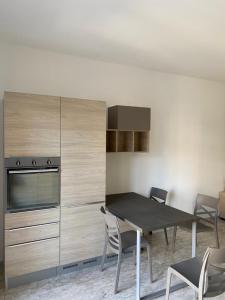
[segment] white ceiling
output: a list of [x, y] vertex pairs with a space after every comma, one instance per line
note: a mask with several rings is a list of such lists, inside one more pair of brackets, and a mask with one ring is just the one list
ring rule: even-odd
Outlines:
[[35, 47], [49, 49], [54, 51], [80, 55], [113, 62], [129, 64], [162, 71], [172, 72], [225, 81], [225, 0], [219, 0], [0, 0], [0, 35], [1, 39]]

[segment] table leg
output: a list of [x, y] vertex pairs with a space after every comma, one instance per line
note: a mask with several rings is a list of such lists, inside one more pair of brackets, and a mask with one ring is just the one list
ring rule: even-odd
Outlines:
[[196, 230], [197, 228], [197, 224], [198, 223], [194, 222], [192, 224], [192, 257], [196, 257], [196, 253], [197, 239], [197, 234]]
[[137, 230], [137, 234], [136, 251], [136, 300], [140, 300], [140, 268], [141, 270], [140, 265], [141, 261], [140, 263], [141, 247], [141, 234], [140, 230]]

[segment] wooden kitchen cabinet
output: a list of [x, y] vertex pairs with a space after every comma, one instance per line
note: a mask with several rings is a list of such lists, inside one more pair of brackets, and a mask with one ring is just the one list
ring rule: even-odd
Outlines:
[[105, 197], [106, 156], [106, 137], [105, 133], [106, 127], [106, 106], [104, 102], [77, 99], [61, 98], [61, 197], [61, 231], [60, 254], [60, 264], [63, 265], [89, 259], [101, 255], [104, 239], [104, 224], [103, 219], [99, 210], [101, 205], [104, 205]]
[[96, 204], [79, 207], [63, 207], [61, 211], [61, 232], [60, 255], [60, 264], [63, 265], [88, 259], [102, 255], [105, 229], [103, 217], [100, 211], [100, 207], [105, 204], [103, 203], [101, 204]]
[[54, 238], [38, 241], [25, 243], [11, 246], [7, 246], [5, 249], [5, 274], [7, 278], [14, 277], [50, 268], [55, 267], [59, 265], [59, 238]]
[[44, 224], [49, 223], [55, 223], [60, 221], [60, 211], [59, 207], [55, 207], [57, 208], [42, 209], [38, 210], [30, 210], [22, 212], [12, 213], [5, 213], [5, 224], [4, 226], [6, 230], [9, 229], [14, 229], [18, 228]]
[[79, 205], [83, 205], [95, 202], [105, 201], [105, 178], [106, 168], [105, 164], [106, 156], [106, 138], [105, 134], [106, 126], [106, 109], [105, 102], [64, 98], [61, 98], [61, 164], [62, 168], [61, 177], [61, 206]]
[[5, 213], [4, 232], [4, 257], [5, 281], [7, 286], [9, 278], [15, 277], [59, 266], [59, 254], [60, 246], [59, 248], [60, 232], [60, 208], [50, 208], [46, 209], [35, 210], [13, 213]]
[[6, 157], [37, 156], [49, 157], [60, 156], [60, 97], [48, 96], [10, 92], [6, 92], [4, 96], [4, 156]]
[[59, 237], [59, 221], [58, 223], [54, 223], [25, 227], [13, 229], [5, 230], [5, 245], [7, 246], [25, 243], [30, 242], [47, 239], [58, 237]]

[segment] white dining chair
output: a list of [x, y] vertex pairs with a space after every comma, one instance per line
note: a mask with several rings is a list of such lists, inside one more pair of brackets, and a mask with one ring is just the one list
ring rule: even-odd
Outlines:
[[197, 258], [197, 257], [189, 259], [173, 265], [168, 268], [167, 280], [166, 295], [166, 300], [169, 300], [171, 279], [173, 275], [177, 277], [186, 283], [190, 287], [195, 291], [195, 294], [198, 298], [198, 300], [202, 300], [206, 297], [215, 297], [224, 293], [225, 291], [225, 249], [208, 248], [205, 253], [203, 259]]
[[[105, 241], [102, 259], [101, 266], [101, 271], [103, 271], [106, 257], [107, 249], [108, 247], [111, 251], [111, 252], [118, 255], [116, 277], [114, 289], [114, 293], [118, 293], [118, 288], [120, 272], [122, 256], [126, 250], [133, 250], [133, 255], [135, 255], [136, 245], [136, 231], [131, 230], [120, 233], [119, 225], [117, 217], [113, 215], [108, 211], [101, 206], [101, 211], [103, 214], [105, 222]], [[149, 268], [150, 284], [152, 281], [152, 269], [151, 250], [150, 243], [147, 239], [143, 237], [142, 240], [141, 247], [147, 248], [148, 262]]]

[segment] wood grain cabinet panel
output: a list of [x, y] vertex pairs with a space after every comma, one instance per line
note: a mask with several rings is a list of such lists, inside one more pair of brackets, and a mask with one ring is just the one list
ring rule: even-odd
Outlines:
[[6, 92], [4, 98], [4, 157], [35, 156], [60, 156], [60, 97], [46, 96], [29, 94]]
[[14, 277], [46, 269], [58, 266], [59, 264], [59, 238], [50, 239], [11, 246], [5, 247], [5, 274], [7, 278]]
[[14, 213], [6, 213], [5, 216], [5, 229], [11, 229], [29, 226], [37, 225], [55, 222], [59, 222], [60, 216], [60, 209], [58, 208], [51, 208], [49, 209], [45, 209], [29, 211]]
[[63, 207], [61, 213], [61, 232], [60, 255], [60, 264], [62, 265], [84, 260], [102, 255], [104, 239], [105, 230], [103, 217], [100, 211], [101, 204], [95, 204], [86, 206], [78, 207]]
[[52, 223], [50, 224], [46, 224], [33, 226], [14, 229], [5, 230], [5, 244], [6, 246], [24, 243], [28, 242], [41, 240], [50, 238], [59, 237], [59, 223]]
[[106, 137], [105, 133], [106, 127], [106, 109], [105, 102], [97, 101], [62, 98], [61, 99], [61, 163], [62, 167], [61, 180], [61, 202], [62, 206], [81, 205], [105, 200], [105, 170], [106, 148]]

